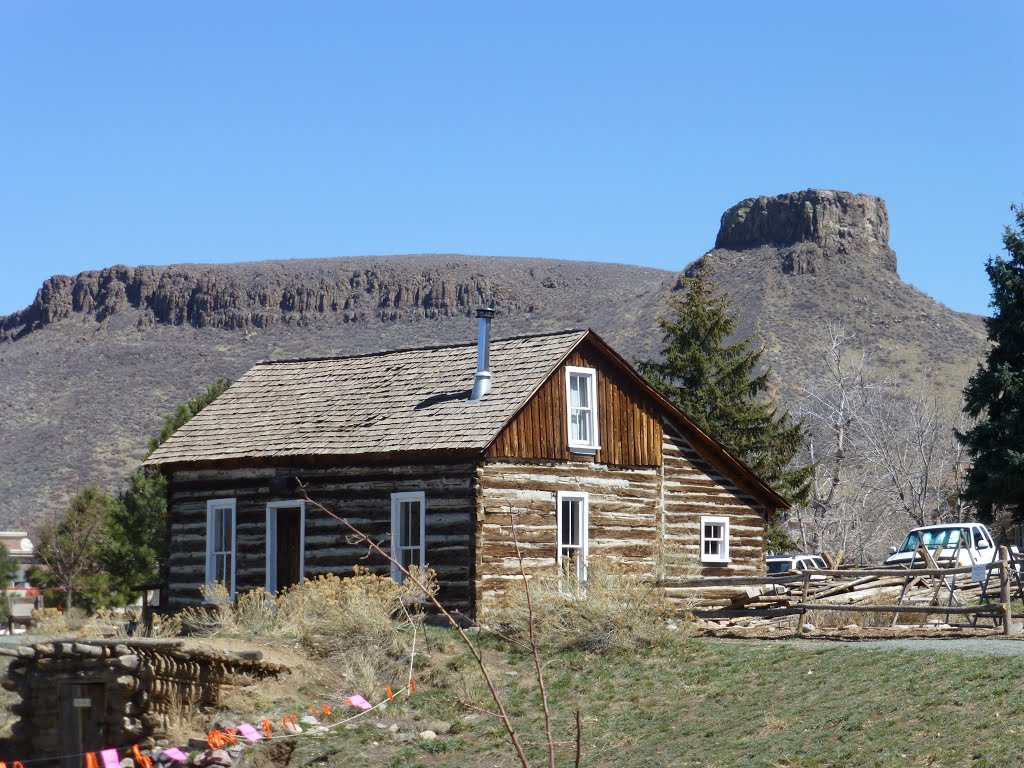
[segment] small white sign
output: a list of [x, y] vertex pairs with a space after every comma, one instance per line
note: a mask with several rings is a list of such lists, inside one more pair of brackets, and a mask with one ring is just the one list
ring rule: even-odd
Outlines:
[[971, 575], [971, 580], [974, 582], [984, 582], [986, 578], [987, 569], [985, 564], [981, 564], [972, 566]]
[[73, 698], [73, 707], [78, 708], [90, 708], [92, 705], [92, 700], [88, 698]]

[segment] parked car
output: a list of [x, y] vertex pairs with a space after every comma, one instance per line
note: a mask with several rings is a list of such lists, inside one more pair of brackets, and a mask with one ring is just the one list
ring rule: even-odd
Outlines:
[[998, 558], [998, 551], [986, 526], [979, 523], [958, 523], [952, 524], [925, 526], [912, 529], [899, 547], [891, 547], [884, 565], [900, 565], [908, 568], [913, 563], [921, 567], [925, 565], [918, 549], [924, 545], [939, 566], [966, 566], [991, 563]]
[[803, 572], [803, 571], [824, 570], [829, 567], [821, 556], [809, 554], [793, 554], [791, 555], [768, 555], [767, 562], [769, 575], [778, 575], [788, 573], [792, 571]]

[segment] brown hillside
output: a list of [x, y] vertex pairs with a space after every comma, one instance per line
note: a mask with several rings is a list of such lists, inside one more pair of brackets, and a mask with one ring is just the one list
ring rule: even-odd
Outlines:
[[[499, 309], [495, 336], [591, 326], [631, 360], [654, 354], [659, 342], [654, 319], [676, 276], [669, 272], [627, 265], [451, 255], [417, 255], [158, 267], [118, 267], [46, 280], [30, 307], [0, 320], [0, 488], [0, 526], [25, 525], [31, 517], [92, 481], [115, 491], [160, 426], [163, 415], [222, 375], [236, 378], [258, 359], [345, 354], [474, 339], [472, 309], [492, 299]], [[795, 393], [815, 362], [813, 350], [828, 319], [840, 320], [858, 333], [858, 343], [876, 353], [877, 366], [907, 378], [928, 375], [955, 392], [985, 347], [981, 318], [955, 313], [899, 280], [894, 253], [887, 247], [888, 217], [882, 200], [848, 193], [813, 191], [743, 201], [724, 214], [716, 248], [705, 256], [730, 294], [744, 331], [761, 333], [784, 392]]]

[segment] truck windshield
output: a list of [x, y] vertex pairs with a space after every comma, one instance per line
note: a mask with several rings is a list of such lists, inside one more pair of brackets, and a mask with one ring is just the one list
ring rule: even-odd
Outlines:
[[944, 548], [955, 548], [961, 540], [964, 529], [952, 527], [919, 531], [911, 531], [897, 552], [909, 552], [916, 551], [918, 547], [923, 545], [929, 550]]

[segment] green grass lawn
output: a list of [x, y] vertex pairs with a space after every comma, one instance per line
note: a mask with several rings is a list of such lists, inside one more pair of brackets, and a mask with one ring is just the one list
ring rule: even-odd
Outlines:
[[[1024, 701], [1018, 683], [1024, 676], [1024, 660], [1003, 656], [966, 656], [956, 652], [881, 650], [842, 644], [706, 639], [684, 639], [650, 651], [598, 655], [570, 652], [549, 656], [546, 674], [559, 747], [559, 766], [572, 765], [573, 713], [578, 707], [583, 719], [583, 766], [1024, 766]], [[353, 729], [338, 729], [326, 738], [301, 738], [291, 764], [310, 766], [412, 766], [465, 768], [517, 765], [499, 721], [454, 703], [457, 699], [485, 707], [488, 702], [471, 659], [446, 632], [432, 632], [430, 653], [421, 666], [419, 692], [409, 701]], [[529, 656], [495, 641], [485, 641], [486, 650], [533, 765], [547, 765], [542, 720]], [[414, 732], [434, 719], [453, 723], [453, 733], [433, 742], [397, 743], [375, 723], [400, 723], [403, 732]]]

